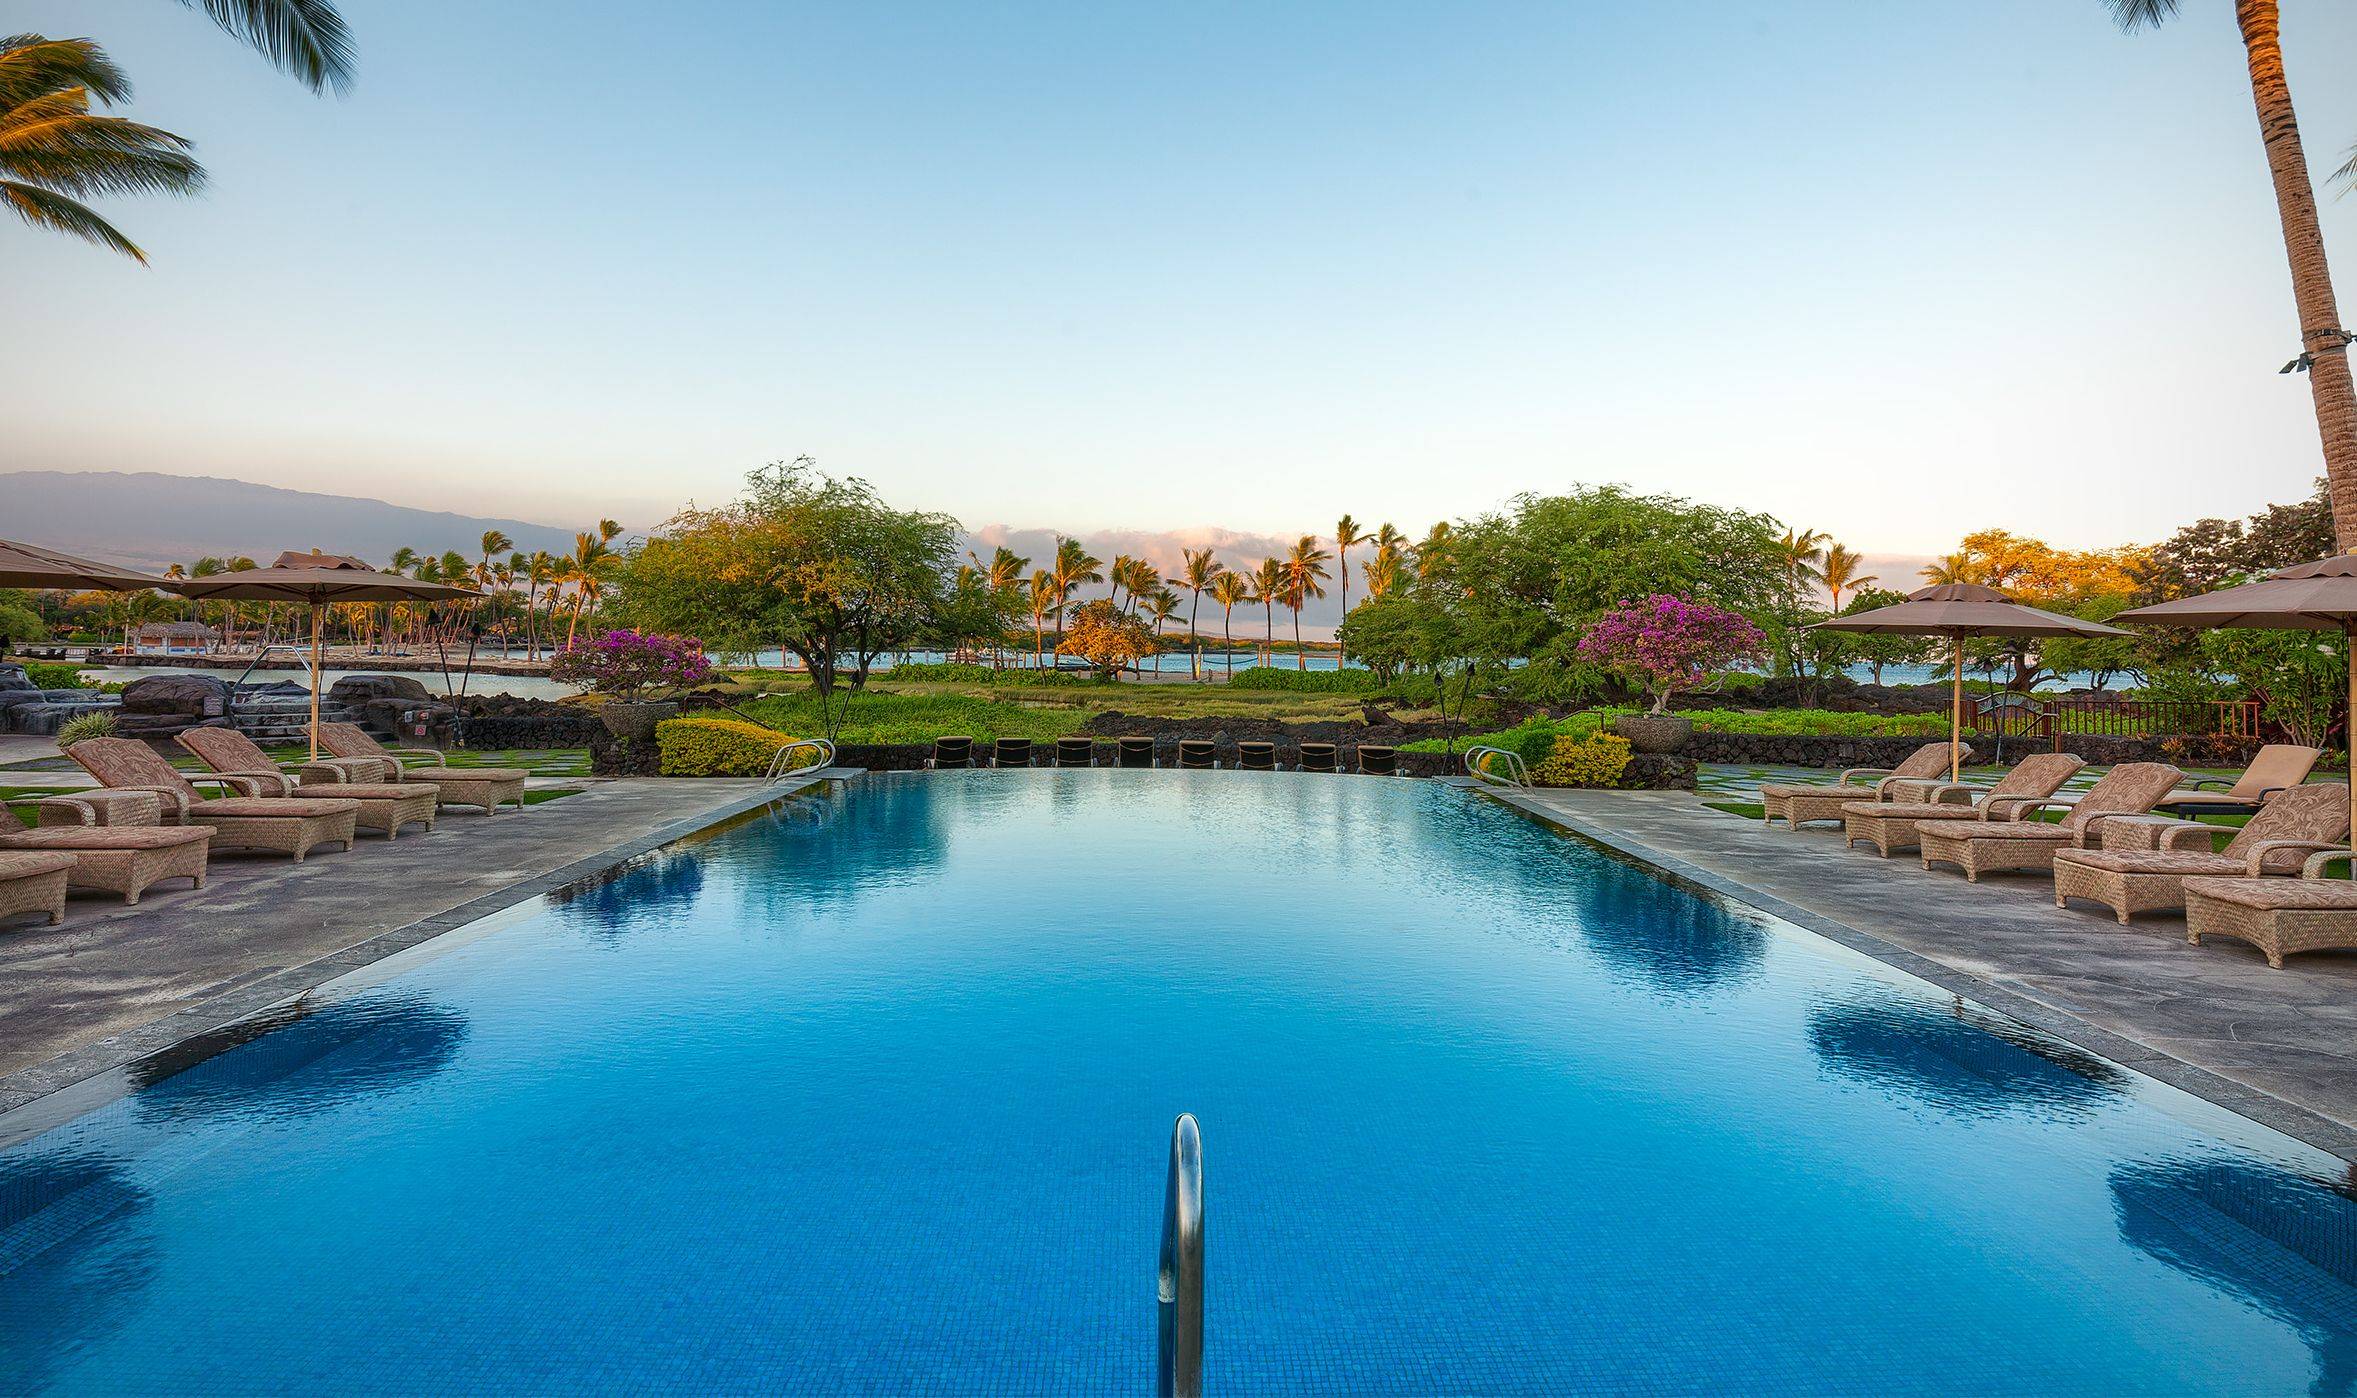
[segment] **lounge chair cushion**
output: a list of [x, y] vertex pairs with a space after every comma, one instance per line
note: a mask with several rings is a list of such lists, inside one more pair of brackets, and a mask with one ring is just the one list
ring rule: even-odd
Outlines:
[[97, 851], [160, 849], [212, 840], [213, 831], [200, 827], [123, 827], [49, 826], [0, 836], [0, 849], [16, 850]]
[[1913, 821], [1946, 820], [1981, 820], [1984, 814], [1980, 807], [1953, 803], [1916, 803], [1861, 800], [1845, 804], [1842, 808], [1845, 815], [1901, 819]]
[[431, 783], [440, 780], [523, 780], [531, 776], [527, 769], [420, 767], [403, 768], [402, 776], [406, 779]]
[[339, 815], [357, 809], [357, 803], [348, 800], [292, 798], [255, 798], [233, 797], [195, 802], [189, 810], [192, 817], [296, 819]]
[[0, 852], [0, 882], [36, 877], [71, 869], [75, 862], [71, 854], [40, 852]]
[[2187, 880], [2186, 891], [2241, 906], [2265, 910], [2357, 911], [2357, 883], [2339, 879], [2312, 879], [2227, 877], [2204, 877]]
[[[2190, 876], [2238, 876], [2248, 872], [2243, 859], [2195, 851], [2127, 850], [2067, 850], [2056, 855], [2058, 861], [2124, 874], [2170, 874]], [[2301, 852], [2288, 852], [2289, 866], [2285, 872], [2296, 872]]]
[[431, 796], [436, 792], [432, 783], [375, 783], [357, 784], [325, 783], [297, 787], [297, 799], [336, 800], [392, 800], [422, 795]]

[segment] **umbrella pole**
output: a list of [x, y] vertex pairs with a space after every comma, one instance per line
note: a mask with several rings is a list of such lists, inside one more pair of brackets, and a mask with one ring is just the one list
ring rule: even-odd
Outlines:
[[322, 635], [323, 607], [315, 604], [311, 609], [312, 637], [310, 660], [311, 676], [309, 742], [309, 760], [316, 762], [319, 754], [320, 704], [320, 689], [323, 666]]
[[1951, 777], [1951, 783], [1960, 781], [1963, 641], [1962, 632], [1952, 633]]

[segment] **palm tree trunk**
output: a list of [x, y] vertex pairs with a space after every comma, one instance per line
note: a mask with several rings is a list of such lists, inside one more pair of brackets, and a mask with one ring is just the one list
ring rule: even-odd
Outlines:
[[1201, 593], [1198, 589], [1194, 592], [1190, 615], [1191, 676], [1197, 683], [1202, 680], [1202, 669], [1200, 661], [1200, 637], [1197, 625]]
[[1232, 607], [1223, 610], [1223, 668], [1232, 679], [1233, 664]]
[[1292, 608], [1295, 612], [1294, 628], [1296, 643], [1297, 670], [1306, 670], [1306, 655], [1302, 645], [1300, 625], [1302, 607], [1297, 605]]
[[2357, 551], [2357, 392], [2348, 361], [2348, 337], [2341, 327], [2312, 185], [2283, 65], [2278, 0], [2237, 0], [2236, 17], [2246, 49], [2251, 86], [2278, 205], [2300, 320], [2303, 352], [2310, 357], [2310, 379], [2333, 508], [2337, 547], [2344, 552]]

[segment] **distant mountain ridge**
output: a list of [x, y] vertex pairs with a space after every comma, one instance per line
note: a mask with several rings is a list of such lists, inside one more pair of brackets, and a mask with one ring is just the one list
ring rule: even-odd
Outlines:
[[570, 553], [576, 529], [594, 525], [560, 526], [405, 507], [376, 499], [315, 493], [220, 478], [149, 473], [29, 471], [0, 474], [0, 536], [157, 570], [206, 556], [247, 555], [266, 565], [283, 551], [319, 548], [381, 565], [401, 546], [431, 555], [454, 549], [472, 561], [480, 555], [480, 536], [491, 528], [507, 533], [522, 552]]

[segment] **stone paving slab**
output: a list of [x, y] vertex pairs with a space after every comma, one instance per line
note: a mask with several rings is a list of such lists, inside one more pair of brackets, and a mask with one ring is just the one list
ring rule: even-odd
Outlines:
[[75, 894], [63, 925], [41, 928], [16, 919], [0, 929], [0, 1113], [256, 1012], [339, 975], [820, 780], [818, 773], [792, 781], [630, 779], [600, 782], [564, 800], [488, 817], [446, 813], [430, 836], [414, 830], [393, 841], [365, 833], [351, 852], [316, 852], [300, 865], [281, 855], [225, 850], [214, 855], [208, 887], [152, 889], [135, 908], [103, 895]]
[[2231, 940], [2192, 947], [2180, 916], [2152, 913], [2123, 928], [2106, 909], [2054, 908], [2050, 875], [1992, 873], [1973, 885], [1952, 870], [1925, 872], [1911, 850], [1886, 861], [1866, 849], [1846, 850], [1836, 829], [1788, 831], [1707, 808], [1689, 793], [1484, 789], [1484, 793], [1621, 852], [1880, 958], [2047, 1032], [2357, 1162], [2357, 953], [2312, 952], [2272, 971], [2255, 948]]

